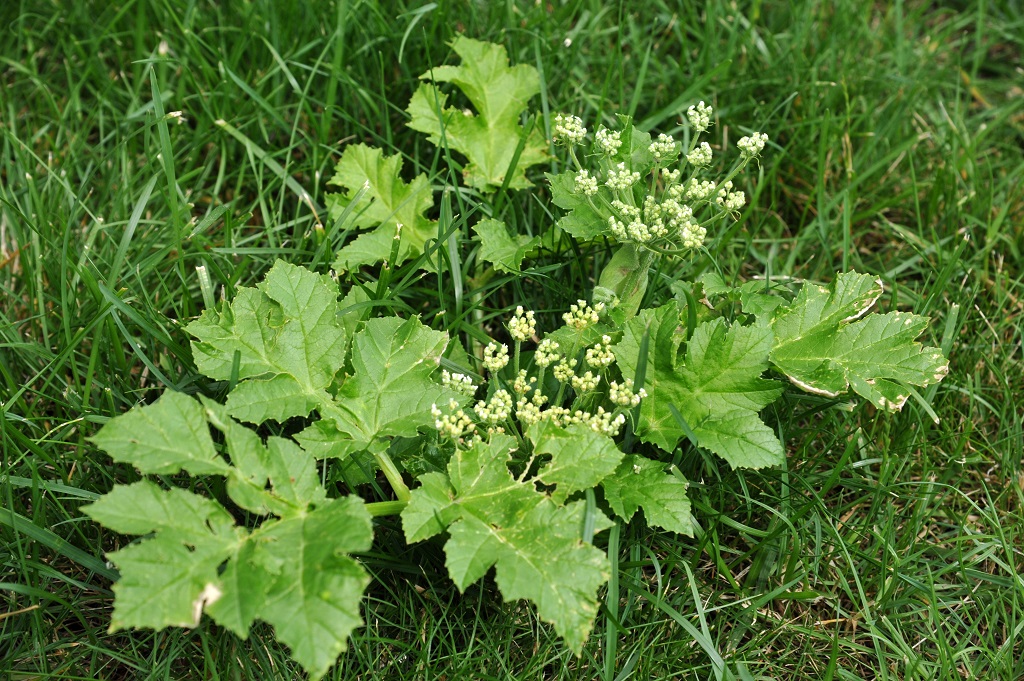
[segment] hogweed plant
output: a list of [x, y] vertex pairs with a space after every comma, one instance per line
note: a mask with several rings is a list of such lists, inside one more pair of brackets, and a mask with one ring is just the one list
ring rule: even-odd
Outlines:
[[[945, 376], [949, 365], [939, 350], [917, 343], [929, 320], [906, 312], [871, 313], [883, 290], [878, 278], [843, 272], [827, 287], [805, 282], [794, 297], [787, 288], [758, 281], [731, 288], [718, 273], [674, 286], [674, 299], [640, 310], [654, 259], [693, 256], [747, 200], [731, 180], [764, 150], [767, 138], [758, 132], [740, 140], [732, 169], [715, 179], [707, 134], [714, 112], [701, 101], [684, 112], [693, 134], [686, 148], [668, 135], [652, 136], [621, 116], [615, 129], [599, 126], [592, 136], [574, 115], [555, 116], [552, 137], [567, 153], [568, 170], [548, 176], [551, 200], [566, 211], [551, 238], [615, 244], [616, 251], [587, 299], [569, 305], [558, 328], [544, 329], [538, 314], [521, 306], [507, 312], [503, 328], [471, 355], [444, 331], [429, 329], [416, 316], [367, 318], [366, 289], [279, 260], [256, 287], [243, 288], [187, 325], [197, 370], [226, 389], [226, 402], [171, 392], [110, 421], [92, 438], [94, 443], [149, 478], [119, 487], [84, 509], [93, 519], [118, 532], [142, 537], [108, 556], [119, 570], [111, 628], [197, 626], [204, 613], [244, 639], [256, 619], [266, 620], [313, 678], [322, 676], [345, 649], [370, 578], [357, 558], [373, 545], [375, 517], [399, 515], [407, 542], [418, 543], [443, 535], [447, 571], [461, 591], [491, 572], [504, 599], [526, 599], [578, 655], [596, 619], [599, 592], [611, 571], [600, 533], [643, 512], [647, 524], [688, 536], [694, 527], [685, 478], [670, 461], [703, 448], [738, 469], [781, 465], [784, 445], [759, 414], [789, 389], [838, 398], [852, 391], [889, 412]], [[445, 109], [446, 94], [425, 83], [410, 104], [411, 126], [466, 157], [465, 182], [486, 197], [503, 186], [529, 190], [525, 169], [549, 156], [519, 118], [540, 82], [531, 67], [509, 67], [503, 48], [459, 37], [454, 46], [464, 65], [434, 69], [423, 78], [463, 88], [479, 113]], [[427, 255], [438, 235], [431, 187], [425, 176], [404, 182], [398, 157], [353, 144], [342, 155], [333, 183], [348, 191], [331, 197], [331, 214], [363, 234], [336, 252], [336, 273], [413, 259], [427, 271], [437, 268]], [[479, 261], [514, 274], [540, 243], [539, 237], [511, 234], [492, 216], [476, 224]], [[223, 478], [204, 495], [176, 486], [166, 475]]]

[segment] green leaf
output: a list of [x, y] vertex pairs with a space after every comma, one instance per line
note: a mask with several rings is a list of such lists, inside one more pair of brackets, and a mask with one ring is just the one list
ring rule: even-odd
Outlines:
[[806, 391], [832, 397], [845, 393], [850, 388], [883, 410], [898, 411], [911, 394], [904, 384], [925, 386], [938, 382], [948, 373], [948, 362], [939, 349], [923, 346], [914, 340], [926, 329], [929, 319], [912, 314], [898, 312], [864, 317], [881, 293], [881, 283], [870, 276], [852, 272], [840, 274], [829, 288], [806, 284], [790, 306], [777, 312], [773, 324], [775, 340], [770, 356], [772, 364], [796, 385]]
[[[504, 47], [459, 36], [451, 45], [462, 61], [462, 65], [437, 67], [422, 75], [420, 79], [453, 83], [465, 94], [477, 113], [444, 107], [448, 97], [433, 85], [422, 84], [414, 94], [408, 108], [410, 128], [428, 134], [430, 142], [441, 147], [442, 143], [464, 155], [470, 161], [464, 171], [466, 184], [484, 192], [501, 187], [524, 133], [519, 121], [529, 99], [540, 92], [539, 75], [534, 67], [527, 65], [509, 66], [508, 57]], [[548, 160], [547, 145], [539, 129], [535, 128], [527, 139], [508, 183], [509, 188], [520, 189], [532, 186], [525, 176], [525, 169]]]
[[106, 423], [90, 440], [109, 454], [116, 461], [130, 463], [144, 473], [161, 474], [174, 474], [183, 469], [194, 475], [226, 473], [229, 467], [216, 453], [201, 406], [198, 402], [182, 393], [167, 391], [152, 405], [135, 407], [130, 411]]
[[[162, 400], [191, 402], [193, 406], [162, 414], [171, 421], [187, 419], [191, 431], [209, 436], [207, 419], [222, 432], [233, 464], [218, 471], [228, 476], [230, 496], [244, 507], [280, 517], [267, 519], [252, 533], [236, 525], [231, 515], [218, 502], [180, 489], [165, 490], [148, 481], [118, 487], [83, 510], [100, 523], [122, 533], [152, 535], [107, 556], [120, 569], [120, 579], [114, 584], [115, 604], [111, 628], [197, 626], [203, 611], [244, 639], [256, 616], [274, 625], [277, 637], [292, 647], [293, 656], [315, 678], [323, 675], [342, 650], [352, 629], [360, 624], [359, 603], [369, 577], [347, 553], [369, 550], [372, 538], [371, 517], [359, 497], [329, 500], [319, 481], [314, 458], [289, 439], [270, 437], [265, 446], [256, 434], [232, 419], [226, 407], [204, 399], [204, 405], [174, 393], [166, 393]], [[109, 422], [116, 430], [122, 420], [131, 422], [130, 413]]]
[[119, 569], [121, 576], [114, 586], [115, 606], [111, 621], [111, 630], [133, 627], [161, 629], [168, 626], [197, 627], [204, 605], [220, 597], [224, 589], [218, 575], [218, 566], [233, 554], [244, 539], [244, 531], [236, 528], [230, 514], [216, 502], [180, 489], [164, 490], [145, 480], [131, 485], [119, 487], [82, 510], [97, 521], [117, 531], [132, 534], [155, 533], [155, 537], [112, 553], [107, 556]]
[[617, 515], [628, 522], [639, 508], [643, 509], [648, 524], [661, 527], [669, 531], [692, 536], [693, 528], [690, 503], [687, 494], [687, 483], [677, 475], [665, 472], [665, 465], [640, 456], [630, 455], [625, 458], [615, 472], [601, 482], [606, 500]]
[[437, 222], [424, 217], [424, 213], [433, 207], [433, 198], [429, 180], [425, 174], [418, 175], [408, 184], [401, 179], [402, 158], [400, 154], [384, 157], [382, 150], [361, 144], [347, 146], [337, 165], [335, 175], [328, 183], [346, 188], [347, 192], [328, 195], [328, 206], [332, 220], [339, 220], [348, 212], [351, 217], [351, 226], [360, 229], [375, 228], [372, 232], [365, 233], [339, 251], [332, 267], [338, 271], [354, 270], [362, 265], [373, 264], [390, 259], [398, 226], [402, 225], [397, 264], [422, 254], [426, 240], [437, 237]]
[[642, 401], [638, 435], [670, 453], [690, 431], [699, 445], [719, 454], [733, 467], [757, 468], [780, 464], [785, 456], [782, 444], [770, 429], [762, 423], [757, 413], [781, 395], [782, 389], [777, 382], [760, 378], [767, 368], [772, 339], [771, 329], [764, 325], [726, 327], [724, 320], [718, 319], [698, 325], [687, 345], [685, 359], [676, 361], [681, 340], [677, 308], [674, 302], [655, 310], [646, 310], [628, 324], [621, 341], [613, 348], [625, 377], [634, 377], [639, 361], [639, 352], [645, 332], [650, 336], [644, 386], [649, 396]]
[[556, 486], [551, 498], [557, 503], [562, 503], [572, 493], [594, 487], [606, 477], [615, 471], [624, 456], [608, 436], [596, 432], [584, 425], [575, 424], [562, 428], [545, 419], [529, 429], [529, 436], [535, 445], [535, 453], [541, 455], [551, 455], [551, 460], [540, 469], [537, 477], [543, 484]]
[[433, 403], [446, 403], [450, 398], [466, 399], [442, 387], [432, 378], [448, 340], [446, 334], [428, 329], [415, 318], [407, 320], [391, 317], [369, 320], [353, 340], [352, 361], [354, 374], [345, 378], [338, 389], [337, 402], [322, 414], [333, 418], [338, 429], [364, 449], [380, 436], [414, 436], [420, 426], [432, 422], [430, 410]]
[[498, 220], [490, 219], [485, 219], [476, 224], [473, 228], [480, 239], [480, 247], [478, 259], [492, 264], [497, 270], [513, 274], [521, 272], [520, 266], [527, 253], [537, 247], [540, 242], [540, 238], [523, 235], [509, 236], [504, 223]]
[[[412, 492], [412, 500], [402, 515], [407, 540], [413, 541], [439, 533], [447, 524], [450, 536], [445, 546], [448, 570], [460, 591], [485, 575], [495, 565], [497, 585], [506, 599], [524, 598], [536, 604], [540, 618], [552, 623], [571, 649], [579, 653], [592, 627], [597, 610], [597, 590], [608, 578], [607, 556], [580, 539], [586, 505], [581, 501], [559, 506], [529, 483], [513, 479], [506, 465], [516, 441], [506, 436], [493, 436], [490, 443], [477, 442], [468, 450], [458, 451], [449, 464], [449, 483], [438, 473], [423, 476], [424, 485]], [[608, 519], [598, 513], [599, 530], [609, 527]]]
[[344, 553], [367, 551], [372, 543], [372, 521], [361, 499], [351, 496], [322, 503], [313, 511], [262, 527], [251, 537], [254, 545], [252, 562], [270, 577], [264, 601], [259, 611], [260, 617], [274, 626], [276, 637], [290, 647], [292, 656], [314, 678], [320, 678], [347, 647], [346, 642], [351, 632], [363, 623], [358, 610], [362, 594], [370, 579], [360, 565]]
[[200, 318], [186, 326], [186, 330], [199, 340], [192, 343], [194, 357], [200, 371], [214, 379], [231, 380], [236, 351], [240, 359], [236, 378], [251, 380], [237, 386], [229, 396], [228, 407], [233, 416], [255, 423], [270, 419], [282, 421], [294, 416], [306, 416], [315, 407], [331, 399], [326, 389], [345, 360], [346, 336], [338, 318], [338, 285], [330, 278], [278, 260], [257, 288], [242, 288], [231, 303], [218, 310], [206, 310]]

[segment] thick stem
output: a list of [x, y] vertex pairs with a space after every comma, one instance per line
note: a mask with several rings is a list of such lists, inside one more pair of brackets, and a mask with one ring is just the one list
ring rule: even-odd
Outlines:
[[402, 503], [408, 503], [411, 497], [410, 492], [402, 477], [401, 473], [385, 451], [374, 452], [374, 456], [377, 462], [391, 486], [395, 494]]
[[405, 501], [384, 501], [382, 502], [374, 502], [365, 504], [365, 507], [372, 517], [377, 517], [398, 515], [409, 503]]

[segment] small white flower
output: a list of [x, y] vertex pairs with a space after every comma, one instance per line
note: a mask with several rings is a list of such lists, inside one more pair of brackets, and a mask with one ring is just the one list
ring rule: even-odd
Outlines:
[[703, 200], [708, 198], [715, 192], [716, 184], [712, 181], [707, 180], [699, 182], [695, 179], [691, 179], [689, 183], [686, 185], [685, 196], [687, 200]]
[[533, 311], [524, 311], [523, 306], [517, 306], [514, 316], [509, 320], [508, 329], [511, 337], [515, 340], [521, 342], [525, 341], [533, 337], [536, 332], [536, 321]]
[[691, 165], [698, 167], [704, 167], [710, 164], [712, 159], [712, 150], [710, 146], [707, 142], [703, 142], [686, 156], [687, 160]]
[[534, 354], [534, 361], [540, 367], [546, 367], [557, 361], [561, 356], [558, 352], [559, 346], [557, 342], [549, 339], [543, 339]]
[[604, 153], [610, 156], [615, 154], [621, 146], [620, 131], [612, 131], [602, 127], [595, 135], [596, 143]]
[[563, 319], [566, 325], [578, 331], [580, 331], [590, 326], [598, 323], [600, 314], [604, 309], [604, 303], [598, 303], [592, 307], [587, 304], [585, 300], [578, 300], [577, 303], [570, 306], [570, 311], [563, 314]]
[[669, 157], [674, 155], [676, 151], [676, 144], [673, 138], [669, 135], [661, 133], [658, 138], [649, 145], [649, 150], [656, 161], [660, 161], [664, 158]]
[[700, 248], [704, 243], [706, 236], [706, 228], [700, 225], [687, 220], [681, 226], [679, 231], [681, 243], [684, 248], [693, 249]]
[[581, 169], [574, 178], [574, 192], [589, 196], [594, 196], [598, 191], [598, 183], [596, 178], [592, 177], [587, 169]]
[[610, 384], [610, 390], [609, 397], [613, 403], [621, 407], [631, 408], [636, 407], [647, 394], [645, 390], [641, 389], [635, 393], [633, 391], [633, 381], [626, 378], [622, 386], [613, 380]]
[[508, 364], [509, 359], [507, 346], [503, 344], [499, 345], [495, 342], [491, 342], [485, 347], [484, 352], [483, 363], [486, 368], [492, 372], [498, 372]]
[[556, 142], [561, 142], [569, 146], [578, 144], [586, 137], [587, 130], [583, 125], [582, 120], [577, 116], [565, 114], [557, 114], [555, 118], [554, 138]]
[[502, 389], [495, 392], [491, 399], [486, 402], [482, 400], [478, 401], [474, 409], [475, 412], [480, 421], [492, 424], [497, 424], [505, 420], [510, 415], [513, 403], [511, 395], [505, 390]]
[[588, 365], [595, 368], [610, 366], [615, 361], [615, 357], [610, 349], [611, 337], [607, 335], [603, 335], [601, 343], [596, 344], [587, 350], [585, 359]]
[[736, 143], [742, 155], [747, 158], [751, 158], [757, 156], [763, 149], [768, 139], [767, 134], [756, 132], [751, 136], [747, 137], [743, 137]]
[[625, 166], [624, 161], [617, 164], [616, 169], [609, 171], [606, 183], [608, 187], [614, 190], [622, 190], [628, 188], [640, 180], [640, 172], [630, 172]]
[[570, 381], [573, 388], [579, 393], [583, 393], [593, 391], [597, 387], [600, 382], [600, 375], [594, 375], [590, 370], [584, 374], [571, 376]]
[[558, 381], [564, 383], [572, 379], [575, 375], [574, 368], [577, 363], [577, 359], [568, 360], [564, 358], [553, 368], [553, 374]]
[[710, 120], [713, 113], [712, 107], [708, 106], [701, 100], [696, 106], [689, 107], [687, 114], [690, 123], [698, 133], [706, 131], [710, 125]]
[[446, 387], [465, 396], [471, 397], [475, 392], [476, 388], [471, 377], [467, 375], [459, 373], [451, 373], [446, 370], [442, 370], [442, 384]]

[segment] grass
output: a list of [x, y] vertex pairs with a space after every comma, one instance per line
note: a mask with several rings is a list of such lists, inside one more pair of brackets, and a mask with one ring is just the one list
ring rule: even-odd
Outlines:
[[[298, 671], [267, 626], [257, 626], [244, 643], [206, 620], [198, 629], [108, 633], [111, 573], [100, 556], [125, 542], [89, 521], [77, 508], [137, 473], [112, 463], [85, 440], [99, 424], [170, 387], [192, 391], [202, 384], [180, 325], [205, 307], [196, 267], [205, 264], [215, 290], [253, 283], [277, 257], [325, 270], [345, 235], [326, 221], [322, 197], [342, 145], [359, 140], [404, 153], [408, 172], [429, 172], [436, 185], [454, 184], [442, 154], [405, 126], [403, 109], [421, 73], [450, 56], [446, 43], [458, 32], [507, 44], [514, 61], [536, 65], [545, 93], [532, 103], [544, 118], [567, 109], [594, 123], [628, 111], [646, 126], [675, 133], [680, 109], [702, 98], [715, 104], [725, 125], [712, 131], [732, 141], [752, 129], [768, 130], [774, 145], [746, 182], [752, 205], [713, 254], [726, 272], [829, 281], [842, 268], [879, 273], [887, 284], [881, 305], [932, 315], [930, 338], [953, 358], [950, 376], [924, 394], [939, 421], [914, 400], [897, 416], [810, 396], [792, 399], [770, 414], [789, 446], [787, 467], [754, 473], [733, 471], [711, 456], [683, 462], [701, 532], [693, 539], [665, 535], [635, 522], [608, 538], [619, 561], [597, 625], [580, 659], [573, 657], [528, 606], [501, 603], [490, 581], [459, 594], [445, 575], [440, 545], [406, 547], [394, 519], [384, 521], [365, 563], [376, 578], [363, 608], [366, 622], [328, 678], [1024, 679], [1024, 429], [1021, 410], [1024, 248], [1024, 23], [1018, 2], [896, 3], [834, 2], [566, 3], [194, 3], [154, 0], [124, 3], [6, 2], [0, 12], [0, 384], [3, 510], [0, 514], [0, 670], [14, 679], [294, 678]], [[520, 302], [551, 313], [586, 291], [605, 254], [536, 261], [527, 280], [491, 279], [476, 304], [466, 296], [470, 275], [421, 278], [410, 268], [396, 270], [387, 304], [439, 325], [438, 310], [480, 305], [484, 320]], [[519, 193], [503, 205], [503, 218], [523, 233], [551, 224], [552, 210], [541, 193]], [[459, 193], [448, 217], [465, 253], [480, 197]], [[648, 294], [654, 304], [678, 272], [667, 263]]]

